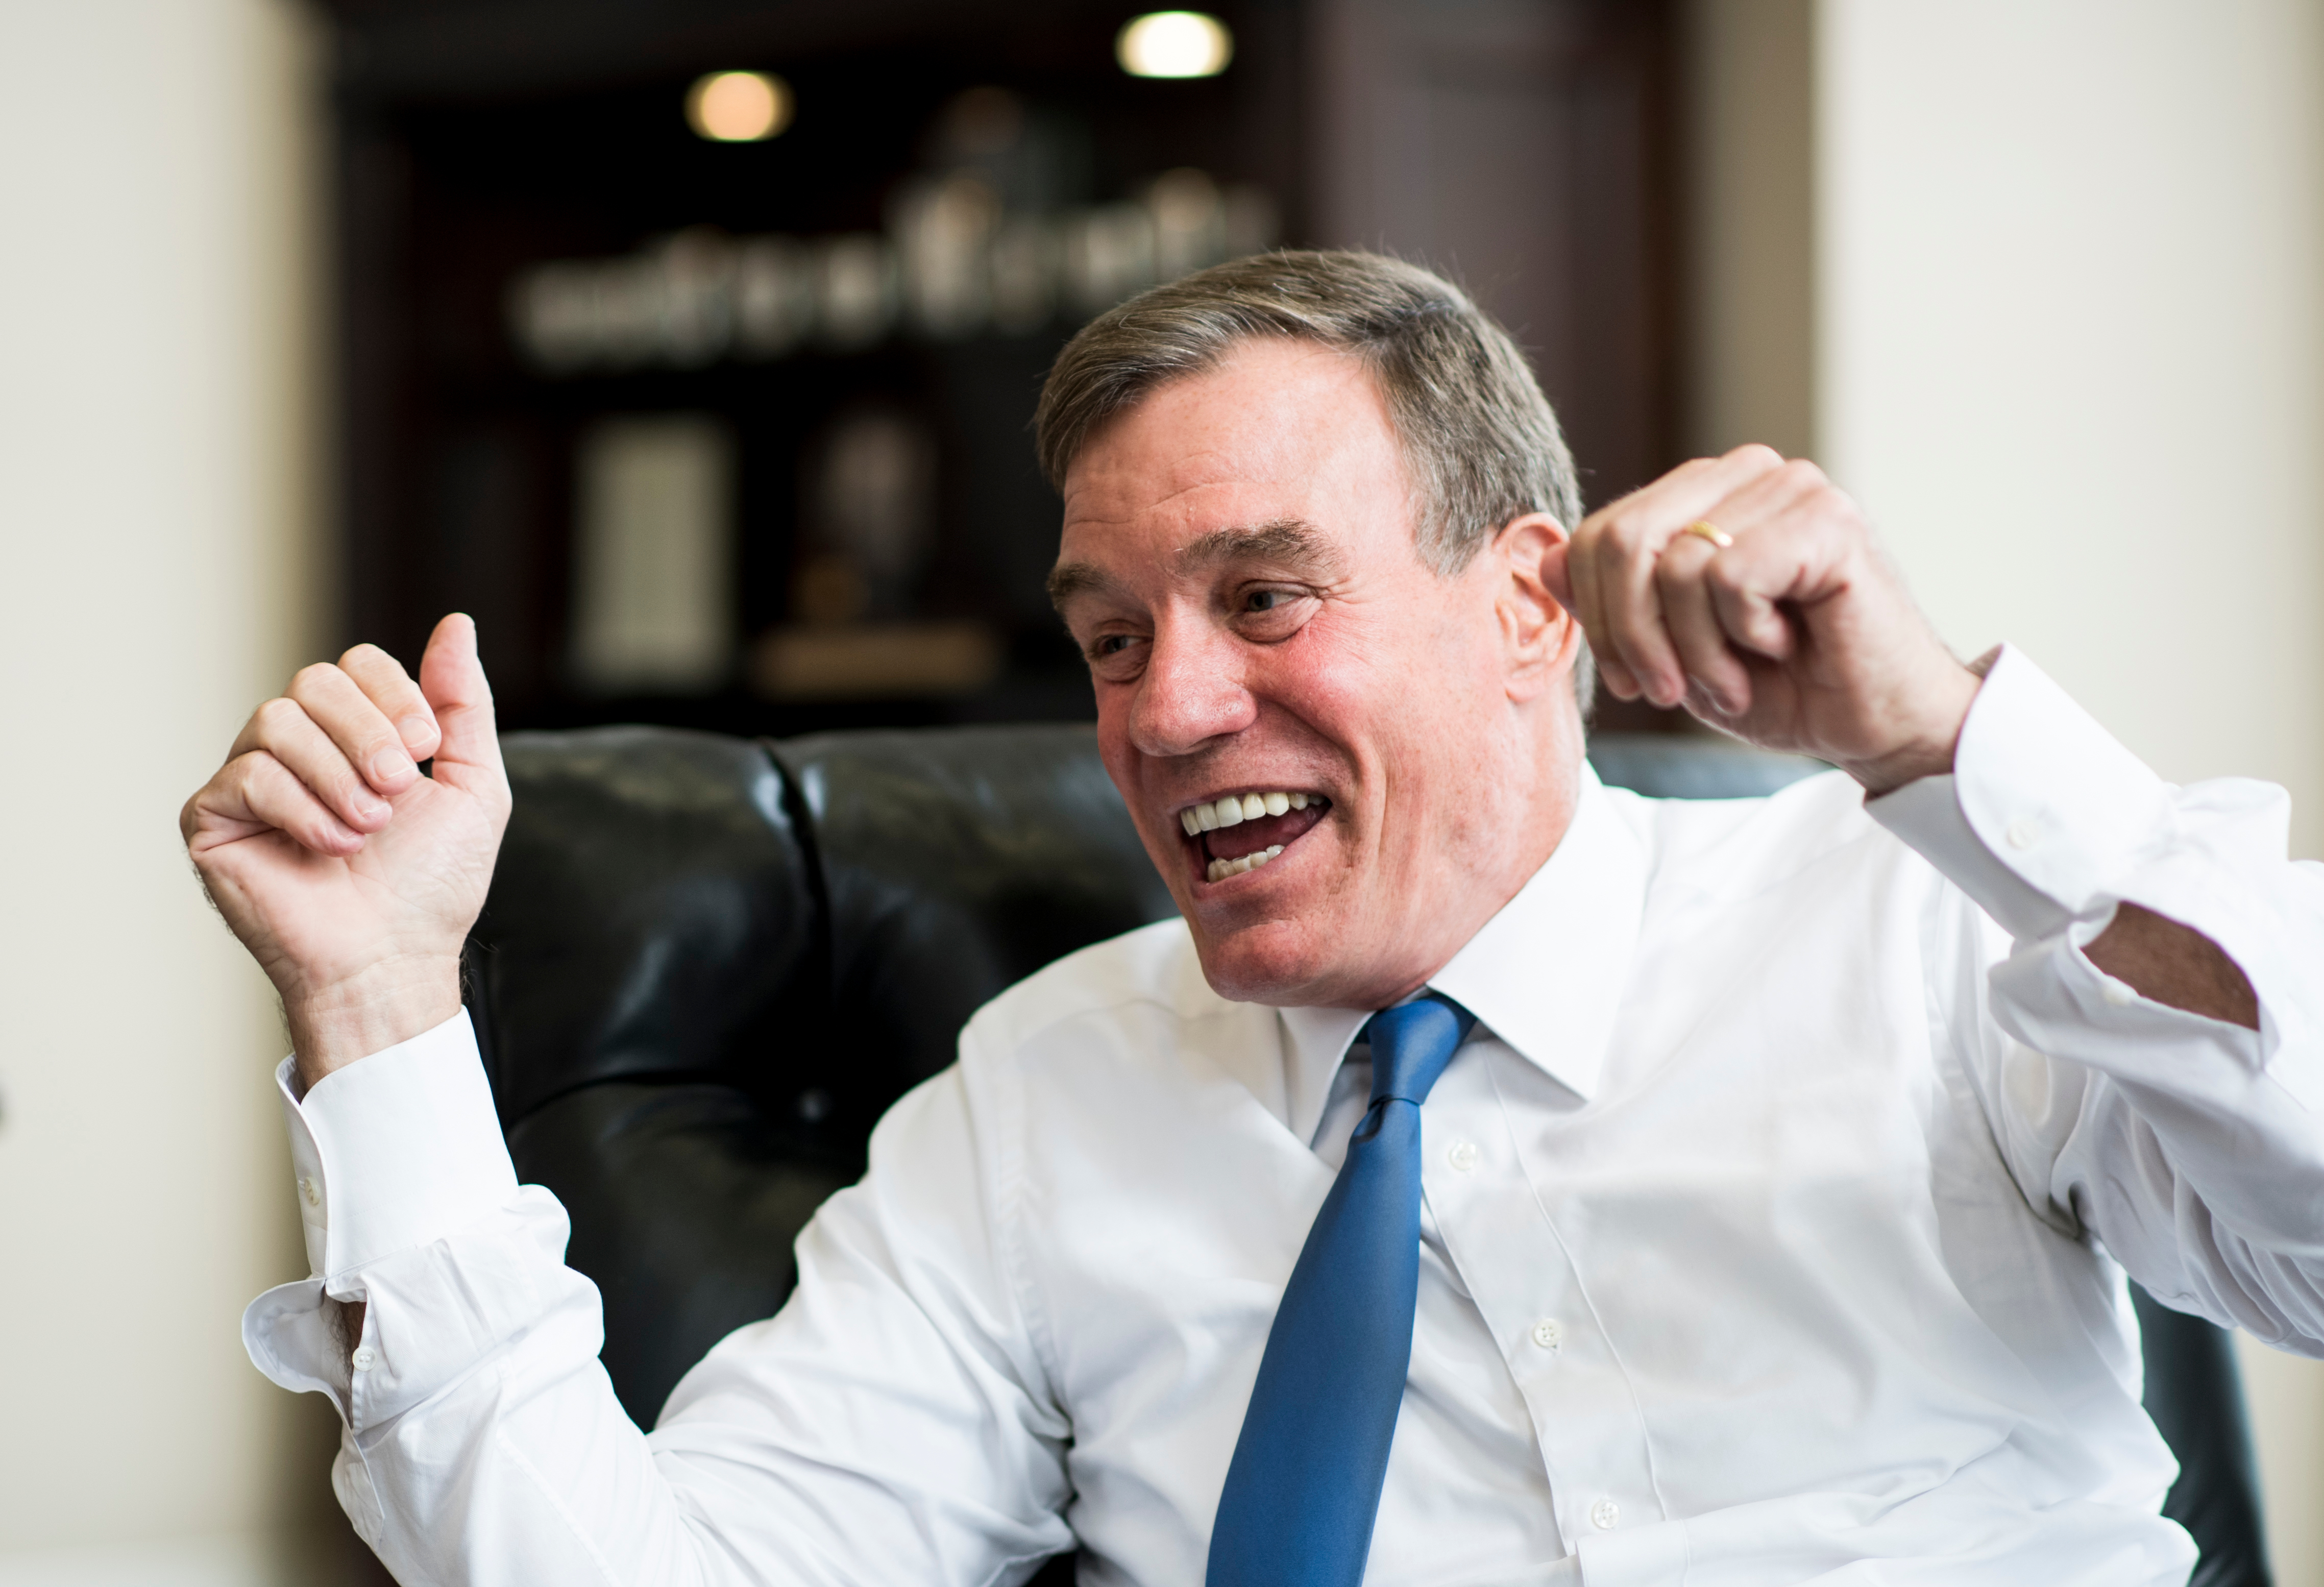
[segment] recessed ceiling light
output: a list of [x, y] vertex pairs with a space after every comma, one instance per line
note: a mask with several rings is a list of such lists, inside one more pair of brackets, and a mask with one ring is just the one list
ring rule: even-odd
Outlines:
[[1132, 75], [1148, 78], [1188, 78], [1213, 76], [1224, 69], [1232, 56], [1232, 39], [1226, 26], [1213, 15], [1189, 11], [1165, 11], [1140, 15], [1123, 27], [1117, 38], [1117, 57], [1123, 69]]
[[788, 84], [780, 78], [766, 73], [736, 70], [710, 73], [696, 79], [686, 97], [687, 123], [704, 139], [724, 142], [755, 142], [775, 137], [786, 129], [793, 115], [793, 98]]

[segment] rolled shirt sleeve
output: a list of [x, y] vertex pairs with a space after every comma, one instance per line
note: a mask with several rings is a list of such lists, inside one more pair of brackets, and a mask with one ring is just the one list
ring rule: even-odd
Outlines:
[[[2236, 779], [2172, 788], [2114, 740], [2022, 653], [2002, 650], [1964, 724], [1952, 775], [1929, 778], [1868, 804], [1868, 812], [1948, 876], [2007, 937], [1976, 988], [1979, 1004], [1950, 1021], [1960, 1059], [1977, 1076], [1998, 1141], [2028, 1199], [2098, 1238], [2158, 1298], [2300, 1352], [2324, 1355], [2324, 1070], [2317, 966], [2324, 964], [2324, 867], [2288, 860], [2289, 798], [2281, 788]], [[2200, 931], [2236, 963], [2258, 996], [2258, 1031], [2160, 1004], [2098, 969], [2084, 953], [2128, 902]]]

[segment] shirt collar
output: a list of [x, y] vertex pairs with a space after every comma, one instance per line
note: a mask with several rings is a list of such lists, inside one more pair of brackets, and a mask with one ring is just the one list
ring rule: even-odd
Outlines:
[[[1646, 866], [1640, 844], [1585, 761], [1573, 820], [1548, 861], [1427, 984], [1470, 1009], [1484, 1029], [1586, 1101], [1598, 1081], [1643, 912]], [[1313, 1137], [1329, 1097], [1333, 1078], [1371, 1010], [1292, 1007], [1278, 1011], [1283, 1024], [1286, 1123], [1302, 1140]]]

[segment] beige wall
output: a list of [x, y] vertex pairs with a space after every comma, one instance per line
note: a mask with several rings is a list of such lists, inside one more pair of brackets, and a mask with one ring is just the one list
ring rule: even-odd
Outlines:
[[1818, 440], [1828, 462], [1876, 514], [1941, 630], [1966, 653], [2014, 639], [2169, 777], [2258, 774], [2294, 789], [2301, 851], [2324, 855], [2324, 19], [2311, 1], [1955, 0], [1944, 5], [1825, 0], [1821, 37]]
[[176, 807], [214, 765], [253, 699], [277, 687], [298, 645], [288, 614], [311, 609], [309, 189], [311, 51], [306, 27], [272, 0], [0, 0], [0, 734], [7, 745], [0, 802], [7, 906], [0, 917], [0, 1581], [108, 1580], [90, 1552], [148, 1540], [125, 1580], [227, 1582], [283, 1518], [282, 1440], [299, 1413], [244, 1361], [236, 1320], [251, 1294], [299, 1271], [283, 1149], [265, 1078], [280, 1040], [262, 982], [200, 900], [173, 830]]
[[[2296, 853], [2324, 855], [2324, 17], [2310, 0], [1696, 0], [1692, 32], [1699, 270], [1692, 295], [1702, 367], [1692, 438], [1699, 447], [1797, 436], [1873, 512], [1941, 632], [1965, 655], [2006, 638], [2023, 646], [2166, 776], [2264, 775], [2293, 789]], [[2324, 1367], [2246, 1346], [2280, 1580], [2288, 1587], [2324, 1584]]]
[[1695, 264], [1684, 300], [1689, 319], [1683, 444], [1695, 454], [1711, 454], [1757, 440], [1794, 457], [1815, 452], [1816, 298], [1814, 264], [1815, 145], [1813, 56], [1815, 0], [1694, 0], [1688, 9], [1682, 102], [1686, 113], [1685, 165], [1692, 176], [1685, 228]]

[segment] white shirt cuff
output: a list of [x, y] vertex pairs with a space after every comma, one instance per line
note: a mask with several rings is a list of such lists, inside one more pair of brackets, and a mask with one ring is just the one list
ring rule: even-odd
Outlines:
[[2018, 650], [2005, 646], [1988, 671], [1962, 729], [1951, 775], [1925, 778], [1867, 804], [1867, 813], [1928, 860], [2018, 941], [2045, 939], [2080, 920], [2109, 914], [2125, 879], [2174, 828], [2170, 789]]
[[298, 1197], [311, 1272], [337, 1295], [335, 1278], [372, 1261], [436, 1240], [512, 1202], [518, 1186], [466, 1010], [413, 1038], [332, 1072], [300, 1098], [293, 1092], [293, 1061], [286, 1057], [276, 1074], [290, 1133]]

